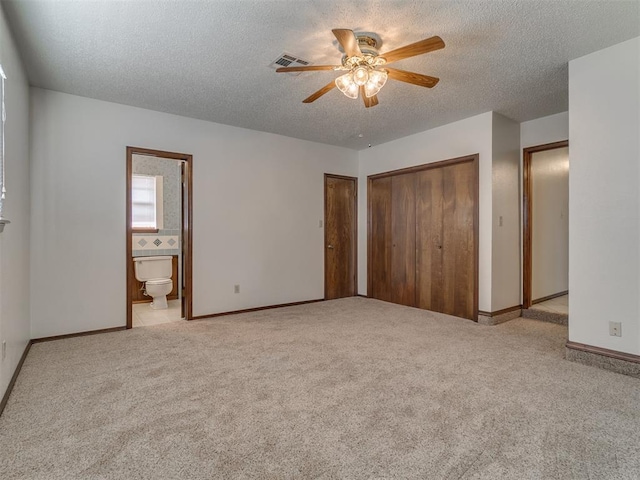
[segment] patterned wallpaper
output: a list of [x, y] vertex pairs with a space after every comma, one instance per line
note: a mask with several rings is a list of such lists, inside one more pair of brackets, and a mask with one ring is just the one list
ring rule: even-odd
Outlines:
[[133, 234], [132, 251], [133, 256], [180, 255], [181, 215], [181, 196], [180, 179], [181, 175], [180, 162], [174, 160], [134, 154], [132, 168], [134, 174], [159, 175], [163, 176], [163, 208], [164, 212], [163, 219], [164, 224], [162, 229], [156, 234], [143, 233]]

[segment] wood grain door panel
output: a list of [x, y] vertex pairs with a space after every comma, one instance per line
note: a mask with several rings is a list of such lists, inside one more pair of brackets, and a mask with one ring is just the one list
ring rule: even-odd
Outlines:
[[391, 270], [391, 253], [392, 249], [391, 220], [392, 211], [391, 206], [391, 177], [385, 177], [369, 182], [369, 256], [368, 269], [369, 273], [368, 296], [385, 301], [392, 301]]
[[356, 295], [357, 290], [356, 279], [356, 196], [357, 180], [353, 178], [325, 175], [325, 299], [333, 299]]
[[415, 182], [417, 177], [413, 174], [392, 176], [392, 205], [391, 222], [392, 228], [391, 271], [391, 294], [392, 302], [410, 306], [415, 306], [416, 245], [415, 240], [416, 205]]
[[475, 319], [475, 246], [475, 168], [471, 161], [442, 168], [443, 177], [442, 250], [442, 278], [444, 307], [441, 312], [456, 316], [471, 319]]
[[444, 291], [442, 282], [443, 252], [442, 224], [443, 220], [443, 169], [429, 169], [417, 173], [416, 224], [416, 307], [438, 312], [444, 311]]

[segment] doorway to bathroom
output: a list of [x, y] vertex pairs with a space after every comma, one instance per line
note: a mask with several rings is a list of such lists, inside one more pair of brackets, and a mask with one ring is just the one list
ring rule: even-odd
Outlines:
[[126, 222], [127, 328], [139, 327], [192, 319], [192, 155], [132, 147], [127, 147], [126, 204]]
[[524, 233], [523, 238], [523, 309], [534, 309], [534, 318], [548, 317], [557, 321], [568, 318], [568, 294], [569, 224], [568, 214], [569, 200], [569, 145], [567, 140], [548, 144], [525, 148], [523, 152]]

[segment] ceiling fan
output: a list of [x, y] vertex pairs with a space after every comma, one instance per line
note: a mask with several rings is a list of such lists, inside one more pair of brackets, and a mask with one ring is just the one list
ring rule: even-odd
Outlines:
[[378, 48], [382, 43], [379, 36], [373, 33], [362, 33], [356, 34], [350, 29], [332, 29], [334, 34], [344, 54], [341, 65], [318, 65], [287, 67], [279, 68], [275, 71], [280, 73], [327, 70], [342, 71], [348, 71], [305, 99], [302, 103], [311, 103], [336, 87], [349, 98], [356, 99], [361, 96], [363, 100], [365, 107], [369, 108], [378, 104], [377, 94], [389, 78], [400, 81], [429, 88], [433, 87], [438, 83], [439, 78], [388, 67], [390, 63], [444, 48], [445, 44], [440, 37], [434, 36], [393, 50], [382, 54], [378, 54]]

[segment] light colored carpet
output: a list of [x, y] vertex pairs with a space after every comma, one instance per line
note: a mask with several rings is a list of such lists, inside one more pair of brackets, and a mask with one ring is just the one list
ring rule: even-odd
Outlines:
[[139, 479], [292, 478], [555, 479], [640, 479], [640, 380], [563, 360], [566, 327], [522, 318], [494, 327], [364, 298], [351, 298], [201, 321], [170, 324], [33, 345], [0, 423], [0, 479]]

